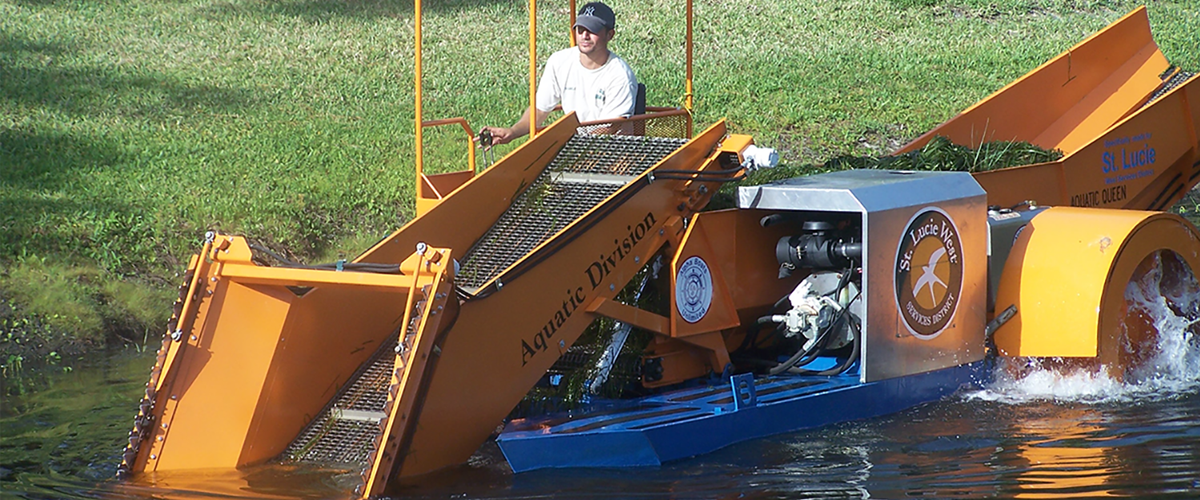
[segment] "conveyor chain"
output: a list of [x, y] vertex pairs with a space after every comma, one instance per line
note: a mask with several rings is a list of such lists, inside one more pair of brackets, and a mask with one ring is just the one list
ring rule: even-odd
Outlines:
[[683, 139], [609, 135], [596, 136], [576, 135], [567, 142], [547, 167], [525, 191], [521, 193], [491, 229], [465, 254], [456, 279], [458, 286], [470, 290], [478, 289], [569, 225], [600, 204], [631, 181], [686, 143]]

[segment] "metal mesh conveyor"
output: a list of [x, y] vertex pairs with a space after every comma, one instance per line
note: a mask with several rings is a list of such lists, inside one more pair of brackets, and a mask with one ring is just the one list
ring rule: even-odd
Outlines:
[[387, 401], [387, 393], [395, 363], [395, 340], [387, 343], [352, 377], [351, 381], [325, 410], [305, 428], [282, 455], [286, 461], [331, 464], [353, 464], [366, 465], [380, 431], [380, 423], [386, 416], [384, 412]]
[[1185, 82], [1196, 74], [1195, 72], [1179, 71], [1171, 77], [1163, 82], [1161, 86], [1149, 97], [1143, 107], [1149, 106], [1161, 97]]
[[[578, 135], [571, 138], [549, 165], [514, 202], [498, 221], [465, 255], [458, 277], [461, 287], [478, 288], [620, 189], [639, 175], [685, 144], [687, 140], [625, 136], [596, 136]], [[387, 393], [395, 365], [396, 340], [392, 340], [367, 361], [321, 414], [310, 423], [288, 447], [282, 456], [285, 461], [330, 464], [353, 464], [366, 465], [386, 416]]]
[[683, 139], [609, 135], [576, 135], [567, 142], [548, 166], [514, 202], [492, 227], [464, 256], [455, 281], [460, 287], [470, 290], [479, 288], [586, 213], [687, 142]]

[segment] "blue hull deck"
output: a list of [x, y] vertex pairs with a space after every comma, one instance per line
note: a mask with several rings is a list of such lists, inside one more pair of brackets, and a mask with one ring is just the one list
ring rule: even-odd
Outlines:
[[581, 411], [517, 420], [509, 423], [496, 440], [514, 472], [557, 467], [609, 467], [654, 466], [669, 461], [707, 453], [738, 442], [776, 434], [890, 414], [947, 396], [962, 388], [982, 385], [991, 374], [987, 360], [966, 365], [870, 383], [860, 383], [857, 371], [837, 376], [781, 376], [753, 379], [748, 376], [735, 376], [730, 381], [689, 388], [624, 402], [593, 406]]

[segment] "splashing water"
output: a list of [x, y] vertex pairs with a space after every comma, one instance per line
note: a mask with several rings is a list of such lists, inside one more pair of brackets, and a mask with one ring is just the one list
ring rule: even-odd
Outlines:
[[1142, 279], [1131, 282], [1126, 289], [1126, 301], [1141, 309], [1152, 319], [1154, 327], [1160, 332], [1154, 354], [1147, 362], [1133, 370], [1129, 375], [1135, 386], [1154, 393], [1165, 392], [1186, 392], [1200, 387], [1200, 327], [1200, 286], [1190, 270], [1174, 258], [1161, 259], [1156, 255], [1155, 265]]
[[993, 382], [982, 390], [966, 394], [967, 399], [1017, 404], [1047, 400], [1088, 403], [1128, 402], [1176, 397], [1200, 391], [1200, 285], [1191, 270], [1174, 256], [1155, 254], [1149, 270], [1129, 283], [1125, 292], [1127, 306], [1145, 315], [1160, 334], [1150, 347], [1153, 351], [1144, 362], [1128, 371], [1123, 382], [1109, 377], [1104, 369], [1073, 367], [1060, 359], [1002, 358], [998, 364]]

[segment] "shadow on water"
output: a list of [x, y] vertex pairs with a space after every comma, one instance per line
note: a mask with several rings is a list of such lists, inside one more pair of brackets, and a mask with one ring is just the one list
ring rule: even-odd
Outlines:
[[[1179, 384], [1113, 385], [1103, 397], [1050, 392], [1001, 383], [889, 416], [741, 443], [709, 454], [652, 468], [539, 470], [514, 476], [494, 442], [485, 443], [467, 464], [404, 482], [393, 493], [395, 498], [939, 498], [1055, 498], [1121, 496], [1148, 498], [1196, 498], [1200, 491], [1200, 426], [1200, 388], [1191, 369], [1174, 375]], [[20, 498], [344, 498], [356, 480], [356, 472], [269, 464], [237, 470], [158, 474], [125, 483], [111, 481], [151, 359], [126, 352], [98, 359], [71, 372], [30, 372], [30, 383], [22, 394], [5, 387], [0, 412], [0, 489]], [[1196, 346], [1180, 346], [1192, 357]]]
[[[1092, 498], [1108, 496], [1193, 499], [1200, 493], [1200, 385], [1200, 346], [1189, 326], [1166, 329], [1151, 358], [1125, 382], [1099, 381], [1091, 374], [1038, 368], [1021, 376], [1002, 361], [988, 386], [889, 416], [740, 443], [712, 453], [651, 468], [548, 469], [513, 475], [494, 441], [485, 443], [467, 464], [401, 482], [390, 494], [395, 498], [913, 498]], [[121, 353], [68, 373], [34, 372], [29, 391], [4, 390], [0, 423], [0, 489], [23, 498], [344, 498], [357, 482], [356, 471], [267, 464], [238, 470], [156, 473], [125, 482], [111, 481], [151, 358]], [[1158, 300], [1144, 301], [1159, 328], [1185, 321]], [[1154, 272], [1134, 283], [1155, 285], [1166, 275]]]
[[75, 489], [95, 489], [96, 482], [108, 479], [114, 474], [124, 438], [132, 424], [130, 415], [138, 393], [144, 389], [145, 368], [152, 360], [147, 356], [129, 351], [108, 355], [99, 354], [93, 361], [65, 372], [63, 367], [45, 367], [40, 370], [30, 369], [0, 377], [0, 436], [0, 488], [8, 494], [40, 489], [39, 483], [61, 483]]

